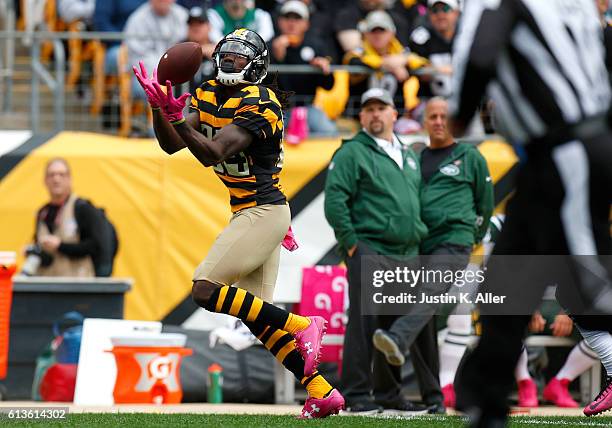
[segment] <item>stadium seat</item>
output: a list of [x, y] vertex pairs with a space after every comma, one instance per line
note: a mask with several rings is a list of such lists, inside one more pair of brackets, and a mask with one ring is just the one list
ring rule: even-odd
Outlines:
[[107, 98], [107, 94], [118, 91], [120, 105], [118, 134], [124, 137], [128, 137], [132, 130], [132, 119], [134, 115], [147, 114], [147, 123], [152, 123], [152, 113], [141, 100], [136, 102], [132, 101], [131, 87], [132, 71], [129, 62], [127, 45], [122, 44], [119, 50], [118, 59], [118, 69], [116, 75], [107, 75], [105, 71], [105, 62], [106, 48], [104, 44], [99, 41], [92, 41], [86, 49], [90, 50], [87, 55], [91, 54], [93, 70], [93, 76], [92, 80], [93, 94], [90, 110], [90, 114], [95, 115], [99, 115]]
[[411, 76], [403, 85], [403, 95], [405, 102], [405, 107], [407, 111], [411, 111], [419, 105], [420, 101], [417, 95], [420, 88], [420, 82], [416, 76]]
[[[20, 6], [21, 14], [17, 22], [17, 29], [21, 31], [27, 31], [39, 29], [42, 23], [43, 30], [50, 31], [62, 31], [66, 29], [66, 25], [57, 15], [57, 0], [20, 0]], [[53, 43], [50, 41], [43, 41], [41, 48], [41, 60], [48, 61], [53, 53]], [[29, 11], [31, 15], [26, 14]]]
[[[69, 53], [68, 51], [68, 58], [69, 68], [66, 83], [66, 88], [69, 90], [73, 90], [81, 75], [81, 69], [83, 61], [89, 61], [95, 59], [95, 51], [97, 47], [97, 43], [94, 41], [85, 41], [79, 38], [72, 38], [68, 40]], [[68, 25], [68, 32], [79, 33], [85, 31], [85, 24], [81, 21], [74, 21]]]
[[[93, 76], [92, 80], [93, 94], [90, 112], [92, 115], [96, 115], [100, 114], [104, 102], [107, 82], [107, 78], [104, 65], [106, 52], [106, 48], [104, 44], [99, 41], [91, 41], [92, 60]], [[116, 84], [116, 79], [112, 82]]]
[[[57, 10], [57, 4], [56, 0], [46, 0], [45, 13], [45, 21], [48, 31], [62, 31], [66, 29], [66, 24], [58, 17]], [[53, 52], [53, 44], [51, 41], [47, 41], [42, 44], [41, 53], [41, 59], [48, 60]]]
[[127, 44], [122, 44], [119, 53], [118, 61], [119, 75], [119, 89], [120, 111], [120, 120], [119, 135], [123, 137], [128, 137], [132, 130], [132, 119], [134, 115], [141, 115], [146, 111], [147, 121], [147, 125], [152, 123], [152, 110], [140, 100], [134, 102], [132, 98], [132, 80], [133, 76], [131, 67], [129, 63]]
[[[68, 45], [68, 61], [69, 67], [66, 82], [66, 90], [73, 90], [81, 74], [82, 61], [93, 60], [95, 69], [95, 61], [101, 61], [102, 70], [103, 72], [104, 53], [96, 50], [102, 45], [98, 42], [94, 41], [84, 41], [79, 38], [71, 38], [67, 41]], [[75, 21], [67, 24], [57, 16], [57, 0], [44, 0], [43, 19], [44, 26], [47, 31], [66, 31], [75, 33], [79, 33], [85, 30], [85, 24], [80, 21]], [[27, 0], [21, 0], [21, 7], [22, 13], [17, 23], [17, 29], [22, 30], [26, 29], [26, 19], [37, 20], [36, 16], [27, 17], [25, 11], [28, 3]], [[42, 43], [41, 52], [41, 60], [48, 61], [53, 51], [53, 42], [47, 41]], [[92, 114], [98, 114], [101, 109], [103, 99], [97, 98], [92, 104]], [[35, 28], [37, 23], [32, 24]], [[92, 82], [95, 86], [96, 81]], [[37, 8], [32, 6], [34, 10]]]
[[349, 75], [347, 71], [333, 71], [334, 79], [334, 86], [329, 90], [325, 90], [321, 88], [317, 88], [315, 97], [313, 104], [325, 112], [329, 118], [333, 120], [338, 118], [341, 115], [345, 108], [349, 97]]

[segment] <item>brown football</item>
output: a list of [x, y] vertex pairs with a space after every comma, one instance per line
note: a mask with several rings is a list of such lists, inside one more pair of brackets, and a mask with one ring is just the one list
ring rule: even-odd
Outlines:
[[160, 59], [157, 69], [158, 78], [158, 82], [164, 86], [166, 80], [170, 80], [173, 85], [180, 84], [187, 82], [193, 77], [198, 70], [202, 62], [202, 52], [200, 44], [193, 42], [183, 42], [175, 45], [168, 49]]

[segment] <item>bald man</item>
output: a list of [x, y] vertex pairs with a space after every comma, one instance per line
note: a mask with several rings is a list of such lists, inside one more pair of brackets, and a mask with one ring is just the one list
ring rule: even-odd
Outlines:
[[[450, 132], [448, 124], [448, 103], [444, 98], [434, 97], [426, 104], [424, 127], [429, 136], [430, 144], [420, 155], [420, 162], [422, 178], [421, 203], [421, 217], [430, 231], [421, 243], [420, 254], [428, 256], [427, 269], [441, 271], [463, 271], [467, 265], [473, 246], [481, 241], [486, 232], [494, 206], [493, 188], [486, 161], [474, 145], [455, 142]], [[416, 304], [408, 306], [406, 315], [397, 319], [389, 330], [378, 329], [373, 336], [374, 346], [384, 354], [390, 365], [403, 365], [406, 354], [423, 329], [419, 342], [423, 344], [423, 335], [431, 335], [431, 344], [425, 349], [420, 345], [423, 354], [435, 354], [435, 358], [429, 357], [430, 377], [436, 377], [439, 392], [437, 345], [434, 337], [436, 330], [432, 318], [440, 304]], [[447, 292], [452, 284], [444, 283], [420, 283], [420, 292], [435, 295]]]

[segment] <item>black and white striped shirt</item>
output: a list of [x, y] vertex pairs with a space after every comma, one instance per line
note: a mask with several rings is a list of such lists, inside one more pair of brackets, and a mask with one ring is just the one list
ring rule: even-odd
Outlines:
[[610, 103], [610, 87], [604, 59], [603, 35], [594, 0], [466, 0], [458, 36], [455, 41], [453, 57], [453, 96], [450, 103], [453, 116], [461, 123], [468, 123], [474, 114], [485, 91], [495, 102], [497, 131], [514, 143], [526, 143], [535, 138], [548, 135], [552, 129], [577, 123], [606, 111]]

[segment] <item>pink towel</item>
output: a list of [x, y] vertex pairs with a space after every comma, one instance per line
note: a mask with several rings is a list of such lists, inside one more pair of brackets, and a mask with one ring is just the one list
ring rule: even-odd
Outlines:
[[291, 112], [291, 116], [286, 129], [285, 138], [285, 142], [289, 144], [296, 145], [305, 140], [308, 136], [309, 132], [307, 120], [307, 107], [294, 107]]
[[295, 239], [291, 226], [290, 226], [282, 242], [282, 246], [286, 249], [292, 252], [298, 249], [300, 247]]
[[[345, 326], [347, 322], [345, 311], [348, 306], [347, 299], [348, 294], [345, 268], [338, 266], [317, 266], [303, 268], [302, 275], [301, 301], [298, 306], [294, 306], [294, 313], [302, 315], [315, 315], [324, 317], [329, 322], [326, 337], [336, 344], [325, 344], [321, 358], [321, 362], [334, 362], [338, 363], [342, 361], [342, 338], [345, 333]], [[353, 349], [346, 352], [357, 352]]]

